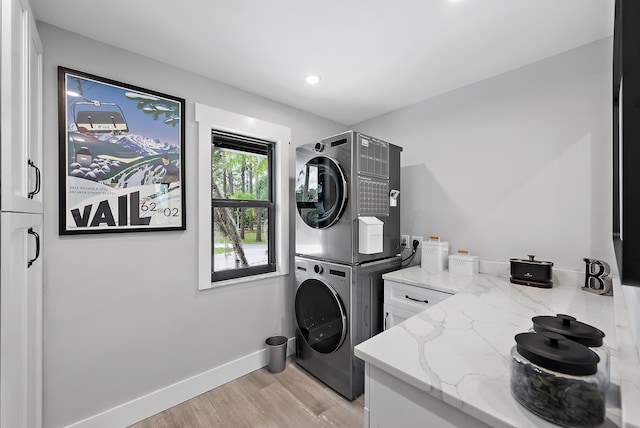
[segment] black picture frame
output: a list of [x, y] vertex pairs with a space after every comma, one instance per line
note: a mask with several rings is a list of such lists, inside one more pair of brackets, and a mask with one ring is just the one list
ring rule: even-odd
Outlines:
[[186, 230], [184, 165], [185, 143], [185, 99], [59, 66], [58, 71], [59, 167], [59, 235], [121, 232]]

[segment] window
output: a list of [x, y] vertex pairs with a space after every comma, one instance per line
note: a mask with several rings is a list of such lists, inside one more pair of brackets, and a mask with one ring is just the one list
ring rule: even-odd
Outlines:
[[[198, 290], [204, 290], [253, 281], [273, 281], [273, 278], [288, 274], [291, 255], [289, 252], [292, 228], [289, 219], [289, 158], [291, 135], [291, 129], [284, 126], [202, 104], [195, 103], [195, 118], [198, 130], [198, 142], [196, 159], [197, 167], [197, 229], [195, 230], [197, 242], [197, 266]], [[217, 269], [220, 265], [214, 266], [213, 251], [217, 237], [221, 237], [221, 231], [216, 232], [214, 225], [214, 208], [220, 213], [222, 208], [230, 208], [232, 212], [231, 217], [240, 221], [240, 215], [234, 207], [226, 206], [214, 207], [213, 188], [214, 171], [212, 145], [214, 140], [224, 146], [219, 148], [233, 154], [241, 153], [247, 156], [254, 156], [262, 161], [264, 156], [270, 157], [270, 181], [268, 189], [271, 195], [269, 212], [266, 198], [251, 199], [215, 198], [226, 200], [225, 204], [243, 204], [244, 208], [253, 210], [262, 209], [261, 239], [267, 241], [269, 256], [265, 257], [266, 264], [248, 261], [249, 266], [245, 271], [234, 266], [230, 269]], [[227, 238], [227, 249], [235, 250], [229, 238]], [[237, 195], [235, 187], [233, 192], [225, 192], [225, 196]], [[245, 210], [245, 226], [249, 220]], [[254, 213], [254, 233], [257, 226]], [[229, 259], [233, 256], [229, 250]], [[270, 146], [270, 153], [265, 149]], [[245, 247], [252, 242], [245, 242]], [[224, 186], [223, 182], [219, 180], [220, 185]]]
[[276, 232], [274, 222], [276, 214], [273, 193], [273, 157], [274, 143], [220, 131], [212, 131], [211, 171], [212, 194], [212, 281], [217, 281], [276, 271], [274, 245]]

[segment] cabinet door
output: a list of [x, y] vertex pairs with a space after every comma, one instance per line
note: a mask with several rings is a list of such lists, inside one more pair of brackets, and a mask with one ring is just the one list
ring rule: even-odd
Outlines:
[[364, 426], [380, 428], [403, 428], [426, 427], [449, 428], [489, 428], [489, 426], [459, 409], [432, 395], [409, 384], [374, 366], [368, 364], [368, 394], [369, 424]]
[[42, 359], [43, 352], [42, 323], [43, 275], [41, 254], [42, 214], [28, 214], [1, 213], [0, 218], [0, 254], [2, 266], [0, 277], [0, 426], [16, 428], [37, 428], [42, 426]]
[[1, 119], [0, 131], [1, 161], [1, 211], [42, 213], [41, 173], [42, 159], [42, 47], [31, 11], [27, 0], [2, 0], [0, 16], [2, 20], [1, 35], [0, 109]]
[[386, 330], [400, 323], [413, 316], [417, 313], [409, 310], [390, 305], [385, 303], [383, 306], [383, 329]]

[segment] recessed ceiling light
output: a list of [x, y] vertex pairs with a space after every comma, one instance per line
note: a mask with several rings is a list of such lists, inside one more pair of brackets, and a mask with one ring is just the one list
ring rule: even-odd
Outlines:
[[309, 84], [313, 85], [317, 84], [320, 80], [320, 77], [317, 75], [308, 75], [306, 78], [306, 82]]

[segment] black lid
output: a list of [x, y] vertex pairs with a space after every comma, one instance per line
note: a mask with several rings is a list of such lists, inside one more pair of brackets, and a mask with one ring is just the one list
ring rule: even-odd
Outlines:
[[510, 262], [522, 263], [526, 264], [539, 265], [544, 265], [553, 266], [553, 262], [548, 261], [544, 261], [534, 260], [535, 259], [535, 255], [528, 255], [528, 260], [521, 259], [515, 258], [510, 258]]
[[517, 351], [524, 357], [533, 363], [541, 367], [551, 370], [570, 375], [580, 376], [593, 374], [597, 372], [597, 364], [600, 360], [599, 356], [585, 346], [570, 340], [559, 334], [551, 332], [538, 333], [531, 332], [518, 334], [514, 337], [517, 343]]
[[597, 347], [602, 346], [605, 335], [602, 331], [590, 325], [577, 321], [575, 317], [563, 314], [557, 314], [557, 316], [537, 316], [532, 318], [534, 330], [537, 332], [549, 331], [561, 334], [567, 338], [589, 347]]

